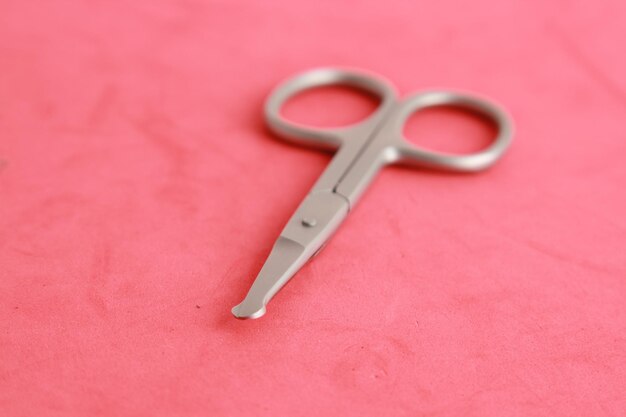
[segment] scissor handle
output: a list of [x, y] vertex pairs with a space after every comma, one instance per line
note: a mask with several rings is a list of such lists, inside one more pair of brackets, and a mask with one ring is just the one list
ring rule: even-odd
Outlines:
[[[389, 81], [377, 75], [363, 71], [328, 67], [316, 69], [299, 74], [278, 85], [269, 96], [265, 104], [265, 118], [270, 129], [281, 138], [297, 144], [332, 150], [336, 149], [348, 138], [358, 134], [361, 129], [365, 132], [370, 132], [394, 104], [396, 97], [395, 89]], [[298, 94], [310, 89], [330, 85], [339, 85], [352, 87], [373, 94], [381, 99], [378, 108], [364, 120], [351, 125], [334, 128], [328, 128], [312, 127], [287, 120], [280, 114], [280, 110], [287, 100]]]
[[[416, 94], [409, 97], [401, 102], [390, 127], [395, 138], [396, 160], [401, 163], [414, 166], [432, 168], [448, 171], [467, 172], [473, 172], [485, 169], [493, 164], [500, 158], [511, 142], [513, 133], [513, 124], [507, 113], [497, 105], [481, 97], [452, 91], [429, 91]], [[484, 117], [495, 124], [497, 131], [496, 136], [487, 148], [475, 153], [459, 155], [445, 153], [422, 148], [406, 140], [403, 134], [403, 128], [409, 116], [417, 111], [436, 106], [447, 106], [463, 109]]]

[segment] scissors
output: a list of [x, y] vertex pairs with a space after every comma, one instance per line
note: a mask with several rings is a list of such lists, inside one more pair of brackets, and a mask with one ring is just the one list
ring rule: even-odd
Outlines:
[[[474, 172], [486, 169], [500, 158], [511, 143], [513, 131], [512, 121], [500, 107], [482, 98], [452, 91], [428, 91], [415, 94], [399, 100], [392, 84], [382, 77], [365, 71], [336, 68], [318, 68], [299, 74], [277, 86], [265, 103], [265, 118], [269, 127], [278, 137], [297, 144], [336, 152], [331, 162], [301, 203], [282, 231], [244, 300], [232, 309], [233, 315], [240, 319], [255, 319], [265, 314], [267, 304], [304, 264], [321, 250], [355, 205], [368, 185], [383, 166], [398, 163], [414, 167], [457, 172]], [[488, 147], [476, 153], [464, 155], [454, 155], [423, 149], [407, 141], [403, 135], [403, 126], [412, 113], [430, 107], [443, 105], [455, 107], [484, 117], [493, 122], [497, 129], [496, 137]], [[290, 98], [306, 90], [329, 85], [342, 85], [362, 90], [380, 98], [379, 106], [369, 117], [355, 124], [338, 128], [314, 128], [289, 121], [281, 116], [280, 109]]]

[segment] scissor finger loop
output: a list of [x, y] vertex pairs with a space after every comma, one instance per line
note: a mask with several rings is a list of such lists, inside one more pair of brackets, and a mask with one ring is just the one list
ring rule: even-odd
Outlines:
[[[497, 161], [508, 147], [511, 141], [513, 128], [510, 119], [501, 107], [483, 98], [465, 93], [450, 91], [427, 91], [410, 96], [402, 101], [384, 129], [389, 129], [392, 138], [395, 142], [396, 158], [393, 162], [397, 161], [409, 165], [442, 170], [466, 172], [480, 171], [490, 166]], [[424, 149], [407, 141], [404, 136], [403, 131], [408, 118], [413, 114], [422, 110], [440, 106], [452, 107], [469, 112], [484, 118], [496, 127], [496, 136], [487, 147], [475, 153], [459, 155]]]
[[[296, 76], [282, 83], [270, 94], [265, 106], [265, 118], [270, 129], [280, 137], [295, 143], [325, 149], [335, 150], [346, 140], [354, 136], [355, 132], [360, 132], [373, 128], [393, 105], [396, 99], [396, 93], [391, 83], [381, 77], [364, 71], [348, 70], [332, 68], [320, 68]], [[285, 119], [281, 114], [281, 109], [289, 99], [307, 90], [331, 85], [352, 87], [370, 94], [380, 99], [378, 108], [364, 120], [351, 126], [332, 128], [311, 127]]]

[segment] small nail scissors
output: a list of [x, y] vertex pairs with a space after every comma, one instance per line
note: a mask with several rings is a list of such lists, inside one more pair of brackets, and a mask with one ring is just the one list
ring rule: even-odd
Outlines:
[[[265, 117], [270, 129], [279, 137], [297, 144], [337, 151], [331, 162], [283, 229], [268, 258], [243, 301], [232, 309], [233, 316], [242, 319], [258, 318], [265, 314], [267, 304], [298, 270], [322, 248], [346, 217], [376, 174], [385, 165], [399, 163], [416, 167], [461, 172], [475, 172], [488, 168], [501, 157], [511, 142], [513, 129], [510, 119], [500, 107], [482, 98], [450, 91], [430, 91], [418, 93], [399, 100], [393, 85], [384, 78], [364, 71], [333, 68], [319, 68], [297, 75], [279, 85], [271, 94], [265, 103]], [[474, 154], [454, 155], [423, 149], [407, 141], [403, 135], [404, 124], [411, 114], [422, 109], [440, 105], [457, 107], [485, 117], [494, 123], [497, 129], [496, 137], [488, 147]], [[361, 122], [341, 128], [314, 128], [288, 121], [280, 115], [280, 109], [288, 99], [308, 89], [329, 85], [343, 85], [363, 90], [380, 98], [379, 106], [371, 115]]]

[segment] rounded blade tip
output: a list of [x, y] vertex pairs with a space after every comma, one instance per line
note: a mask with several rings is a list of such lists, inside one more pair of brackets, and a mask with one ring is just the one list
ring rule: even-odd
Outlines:
[[246, 306], [245, 301], [234, 307], [233, 307], [231, 311], [235, 318], [244, 320], [247, 319], [256, 319], [262, 317], [266, 312], [266, 307], [264, 306], [258, 307], [254, 307]]

